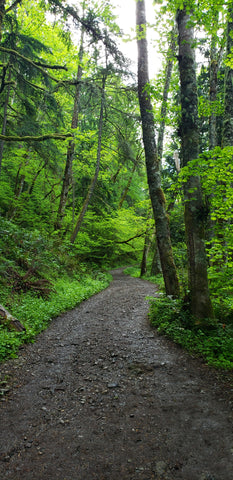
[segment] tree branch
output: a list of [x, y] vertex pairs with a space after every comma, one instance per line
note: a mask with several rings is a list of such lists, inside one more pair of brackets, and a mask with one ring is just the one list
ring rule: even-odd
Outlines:
[[40, 67], [51, 69], [62, 70], [68, 71], [68, 68], [66, 66], [56, 65], [52, 65], [44, 64], [40, 62], [34, 62], [34, 64]]
[[15, 0], [12, 5], [5, 10], [5, 13], [7, 13], [13, 9], [17, 4], [21, 3], [22, 0]]
[[[135, 239], [136, 238], [138, 238], [142, 236], [146, 235], [147, 231], [145, 231], [139, 234], [136, 234], [136, 235], [132, 237], [127, 240], [115, 242], [118, 244], [126, 244]], [[150, 231], [152, 229], [151, 227]]]
[[[56, 82], [57, 82], [61, 81], [52, 76], [45, 70], [35, 62], [34, 62], [28, 58], [22, 55], [18, 52], [15, 50], [8, 48], [7, 48], [0, 46], [0, 51], [11, 54], [11, 55], [16, 56], [20, 58], [29, 63], [51, 79]], [[50, 68], [47, 66], [46, 64], [46, 68]]]
[[102, 33], [98, 27], [94, 25], [93, 21], [91, 21], [87, 18], [81, 18], [73, 7], [68, 5], [64, 6], [60, 0], [49, 0], [49, 3], [54, 5], [64, 12], [70, 15], [84, 27], [86, 31], [93, 36], [93, 41], [102, 41], [106, 48], [113, 56], [119, 63], [125, 64], [126, 60], [124, 56], [118, 49], [115, 43], [106, 33]]
[[62, 140], [62, 141], [72, 137], [72, 134], [70, 133], [66, 133], [68, 134], [47, 134], [39, 136], [11, 136], [1, 135], [0, 133], [0, 140], [7, 141], [27, 142], [36, 141], [43, 141], [49, 139], [58, 140]]

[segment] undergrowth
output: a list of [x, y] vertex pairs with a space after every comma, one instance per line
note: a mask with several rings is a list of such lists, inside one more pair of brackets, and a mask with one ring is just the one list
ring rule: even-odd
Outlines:
[[72, 279], [66, 276], [56, 281], [54, 285], [54, 290], [47, 299], [36, 296], [33, 292], [29, 292], [22, 294], [17, 293], [13, 295], [7, 290], [2, 290], [1, 300], [11, 313], [15, 317], [25, 326], [26, 332], [9, 331], [6, 327], [0, 324], [0, 362], [10, 357], [16, 357], [20, 346], [24, 343], [34, 342], [35, 336], [47, 328], [53, 318], [64, 312], [73, 308], [84, 300], [104, 289], [110, 283], [111, 275], [100, 273], [94, 276], [85, 276], [80, 280]]
[[207, 319], [201, 326], [196, 324], [190, 313], [184, 309], [182, 300], [173, 299], [162, 294], [159, 298], [150, 298], [150, 310], [149, 314], [151, 325], [157, 328], [157, 331], [166, 335], [174, 341], [192, 353], [203, 357], [207, 364], [216, 368], [229, 369], [233, 369], [233, 324], [224, 324], [217, 320], [213, 321]]
[[[215, 297], [217, 289], [213, 282], [211, 283], [212, 292], [212, 301], [215, 312], [216, 320], [207, 319], [203, 321], [201, 326], [196, 324], [194, 319], [184, 304], [183, 299], [173, 299], [165, 295], [164, 290], [164, 284], [162, 274], [152, 278], [148, 273], [143, 278], [154, 283], [158, 286], [161, 293], [159, 298], [149, 298], [150, 304], [149, 318], [152, 326], [156, 328], [159, 333], [164, 334], [191, 353], [202, 357], [210, 366], [227, 370], [233, 370], [233, 313], [232, 296], [229, 296], [229, 280], [228, 283], [228, 294], [226, 295], [224, 291], [224, 282], [222, 281], [222, 287], [221, 295]], [[138, 266], [130, 267], [123, 272], [134, 277], [140, 277], [140, 269]]]
[[140, 267], [138, 266], [130, 266], [124, 269], [124, 274], [125, 274], [129, 275], [135, 278], [142, 278], [156, 284], [161, 290], [164, 288], [164, 282], [162, 274], [161, 275], [151, 276], [149, 272], [147, 273], [142, 277], [140, 277]]

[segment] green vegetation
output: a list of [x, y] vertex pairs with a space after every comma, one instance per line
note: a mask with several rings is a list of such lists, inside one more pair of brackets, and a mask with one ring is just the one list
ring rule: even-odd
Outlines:
[[41, 333], [50, 323], [53, 318], [66, 311], [73, 308], [84, 300], [97, 293], [108, 285], [110, 279], [109, 275], [100, 274], [94, 278], [87, 275], [82, 276], [81, 280], [72, 280], [68, 277], [63, 277], [54, 284], [54, 291], [50, 294], [48, 299], [37, 297], [32, 293], [19, 294], [14, 294], [13, 298], [7, 291], [3, 289], [3, 296], [5, 296], [4, 305], [7, 305], [12, 314], [25, 326], [27, 332], [22, 332], [10, 331], [2, 325], [0, 325], [0, 362], [8, 357], [15, 357], [20, 346], [24, 343], [32, 342], [37, 334]]
[[191, 317], [189, 312], [185, 309], [185, 305], [181, 300], [173, 299], [162, 295], [157, 299], [150, 299], [150, 320], [152, 325], [157, 328], [158, 332], [166, 334], [170, 338], [192, 353], [201, 356], [211, 366], [224, 369], [233, 369], [233, 344], [232, 340], [233, 334], [233, 322], [223, 323], [221, 318], [211, 321], [206, 318], [206, 325], [202, 324], [202, 326], [196, 324], [195, 319]]
[[[108, 285], [111, 279], [111, 275], [82, 263], [76, 264], [74, 252], [69, 255], [64, 251], [64, 245], [55, 245], [53, 241], [47, 239], [35, 231], [31, 232], [20, 228], [10, 222], [1, 220], [1, 237], [0, 244], [2, 273], [0, 286], [1, 294], [1, 302], [10, 312], [26, 328], [26, 332], [18, 332], [8, 328], [7, 325], [0, 325], [0, 361], [8, 357], [14, 357], [18, 350], [19, 346], [26, 342], [32, 342], [36, 336], [48, 326], [53, 318], [66, 311], [73, 308], [81, 302], [103, 289]], [[7, 237], [9, 242], [4, 242]]]
[[[32, 341], [58, 314], [72, 308], [84, 299], [106, 287], [110, 278], [106, 272], [120, 265], [131, 265], [125, 272], [138, 277], [145, 272], [144, 278], [157, 284], [162, 294], [151, 306], [150, 318], [153, 325], [192, 352], [201, 355], [211, 366], [232, 369], [233, 275], [233, 223], [232, 219], [233, 151], [232, 31], [232, 3], [228, 10], [224, 1], [178, 2], [159, 1], [155, 6], [155, 17], [152, 23], [160, 34], [159, 48], [164, 61], [156, 78], [142, 90], [144, 101], [150, 100], [151, 141], [142, 136], [142, 125], [135, 77], [118, 47], [118, 40], [121, 34], [110, 0], [81, 0], [71, 7], [68, 2], [31, 0], [15, 1], [6, 0], [2, 5], [0, 26], [0, 303], [25, 326], [26, 332], [18, 333], [2, 322], [0, 326], [0, 360], [16, 355], [21, 343]], [[191, 74], [185, 70], [190, 62], [183, 62], [184, 88], [187, 77], [194, 83], [184, 92], [178, 69], [183, 55], [177, 55], [178, 45], [174, 36], [174, 18], [190, 15], [190, 4], [193, 16], [187, 23], [186, 33], [191, 35], [190, 25], [201, 30], [203, 38], [197, 35], [191, 43], [191, 53], [200, 48], [205, 60], [196, 75], [194, 61]], [[153, 145], [150, 180], [145, 165], [145, 146]], [[210, 306], [208, 315], [201, 314], [202, 293], [202, 283], [196, 280], [205, 278], [205, 304]], [[166, 297], [170, 282], [178, 299]], [[194, 120], [193, 100], [188, 95], [197, 91]], [[190, 46], [190, 42], [180, 43], [180, 48]], [[144, 41], [144, 21], [140, 39]], [[148, 181], [157, 181], [148, 189]], [[153, 178], [154, 162], [157, 170]], [[157, 232], [154, 220], [157, 214]]]
[[[228, 370], [233, 370], [233, 284], [232, 277], [227, 275], [227, 271], [220, 276], [216, 274], [216, 279], [213, 275], [214, 270], [213, 267], [209, 267], [211, 280], [210, 285], [215, 315], [215, 319], [203, 319], [201, 326], [192, 315], [189, 310], [188, 305], [185, 301], [185, 288], [187, 288], [187, 278], [183, 279], [184, 271], [184, 263], [182, 245], [176, 249], [176, 264], [180, 265], [179, 272], [182, 286], [184, 290], [183, 295], [179, 300], [165, 295], [164, 287], [164, 283], [162, 275], [150, 276], [150, 266], [151, 258], [148, 262], [148, 271], [142, 278], [156, 284], [159, 288], [158, 297], [149, 299], [150, 306], [149, 317], [151, 325], [156, 328], [159, 333], [165, 335], [194, 355], [201, 356], [207, 364], [213, 367]], [[140, 279], [140, 266], [130, 266], [125, 269], [124, 273]]]

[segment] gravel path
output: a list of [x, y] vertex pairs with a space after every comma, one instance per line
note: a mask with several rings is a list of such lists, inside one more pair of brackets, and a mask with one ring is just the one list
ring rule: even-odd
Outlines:
[[224, 392], [207, 367], [198, 360], [192, 358], [171, 342], [159, 336], [150, 328], [147, 317], [148, 303], [146, 296], [156, 295], [155, 286], [145, 281], [128, 277], [120, 269], [113, 272], [113, 281], [107, 289], [84, 302], [78, 307], [54, 320], [48, 329], [39, 336], [35, 344], [26, 346], [21, 350], [19, 358], [1, 365], [1, 378], [7, 375], [10, 380], [9, 391], [0, 404], [0, 480], [233, 480], [233, 449], [232, 408]]

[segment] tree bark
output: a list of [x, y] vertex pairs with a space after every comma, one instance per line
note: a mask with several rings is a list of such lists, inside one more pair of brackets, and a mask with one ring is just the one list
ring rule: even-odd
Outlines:
[[151, 267], [151, 276], [155, 276], [159, 274], [161, 274], [162, 270], [161, 268], [161, 264], [159, 254], [156, 237], [155, 235], [153, 248], [154, 252]]
[[214, 110], [214, 104], [216, 103], [217, 97], [217, 79], [218, 67], [216, 55], [216, 46], [212, 43], [211, 47], [210, 68], [210, 89], [209, 96], [210, 106], [211, 110], [209, 120], [209, 149], [211, 150], [215, 147], [217, 143], [216, 126], [216, 114]]
[[143, 252], [141, 264], [140, 277], [141, 277], [146, 274], [147, 270], [147, 259], [151, 244], [151, 237], [150, 233], [151, 229], [149, 223], [149, 221], [152, 217], [152, 212], [149, 211], [148, 214], [148, 218], [147, 223], [148, 223], [145, 236]]
[[[225, 84], [224, 99], [225, 107], [223, 123], [223, 129], [222, 146], [224, 147], [233, 145], [233, 69], [229, 66], [225, 66]], [[229, 1], [228, 14], [227, 37], [227, 42], [226, 51], [227, 57], [232, 54], [233, 44], [233, 36], [232, 38], [233, 30], [233, 1]]]
[[5, 0], [0, 0], [0, 43], [2, 39], [2, 30], [3, 24], [5, 13]]
[[[201, 189], [200, 180], [198, 176], [190, 176], [188, 180], [184, 185], [185, 209], [185, 221], [186, 237], [188, 257], [188, 274], [190, 297], [190, 305], [192, 314], [198, 319], [214, 317], [209, 293], [207, 271], [207, 262], [205, 248], [204, 221], [204, 210]], [[181, 133], [182, 163], [186, 167], [191, 160], [198, 158], [199, 152], [198, 110], [198, 104], [195, 61], [193, 29], [190, 25], [190, 16], [188, 15], [185, 6], [183, 10], [178, 10], [177, 14], [179, 49], [179, 66], [181, 90]]]
[[138, 0], [136, 7], [136, 18], [138, 37], [137, 41], [138, 49], [138, 93], [141, 116], [144, 148], [145, 152], [147, 175], [149, 189], [156, 226], [156, 233], [160, 257], [166, 292], [167, 295], [171, 295], [175, 297], [179, 296], [179, 284], [172, 251], [168, 218], [166, 213], [164, 192], [161, 187], [160, 162], [158, 157], [157, 148], [155, 140], [155, 135], [154, 120], [150, 95], [148, 89], [149, 82], [147, 41], [145, 31], [146, 25], [145, 4], [145, 0]]
[[[8, 85], [6, 96], [4, 104], [3, 115], [3, 120], [1, 134], [4, 135], [6, 134], [7, 119], [7, 115], [8, 107], [10, 96], [11, 85]], [[4, 140], [0, 140], [0, 176], [1, 174], [2, 164], [3, 154], [4, 144]], [[10, 82], [11, 78], [11, 68], [10, 68], [8, 76], [7, 82]]]

